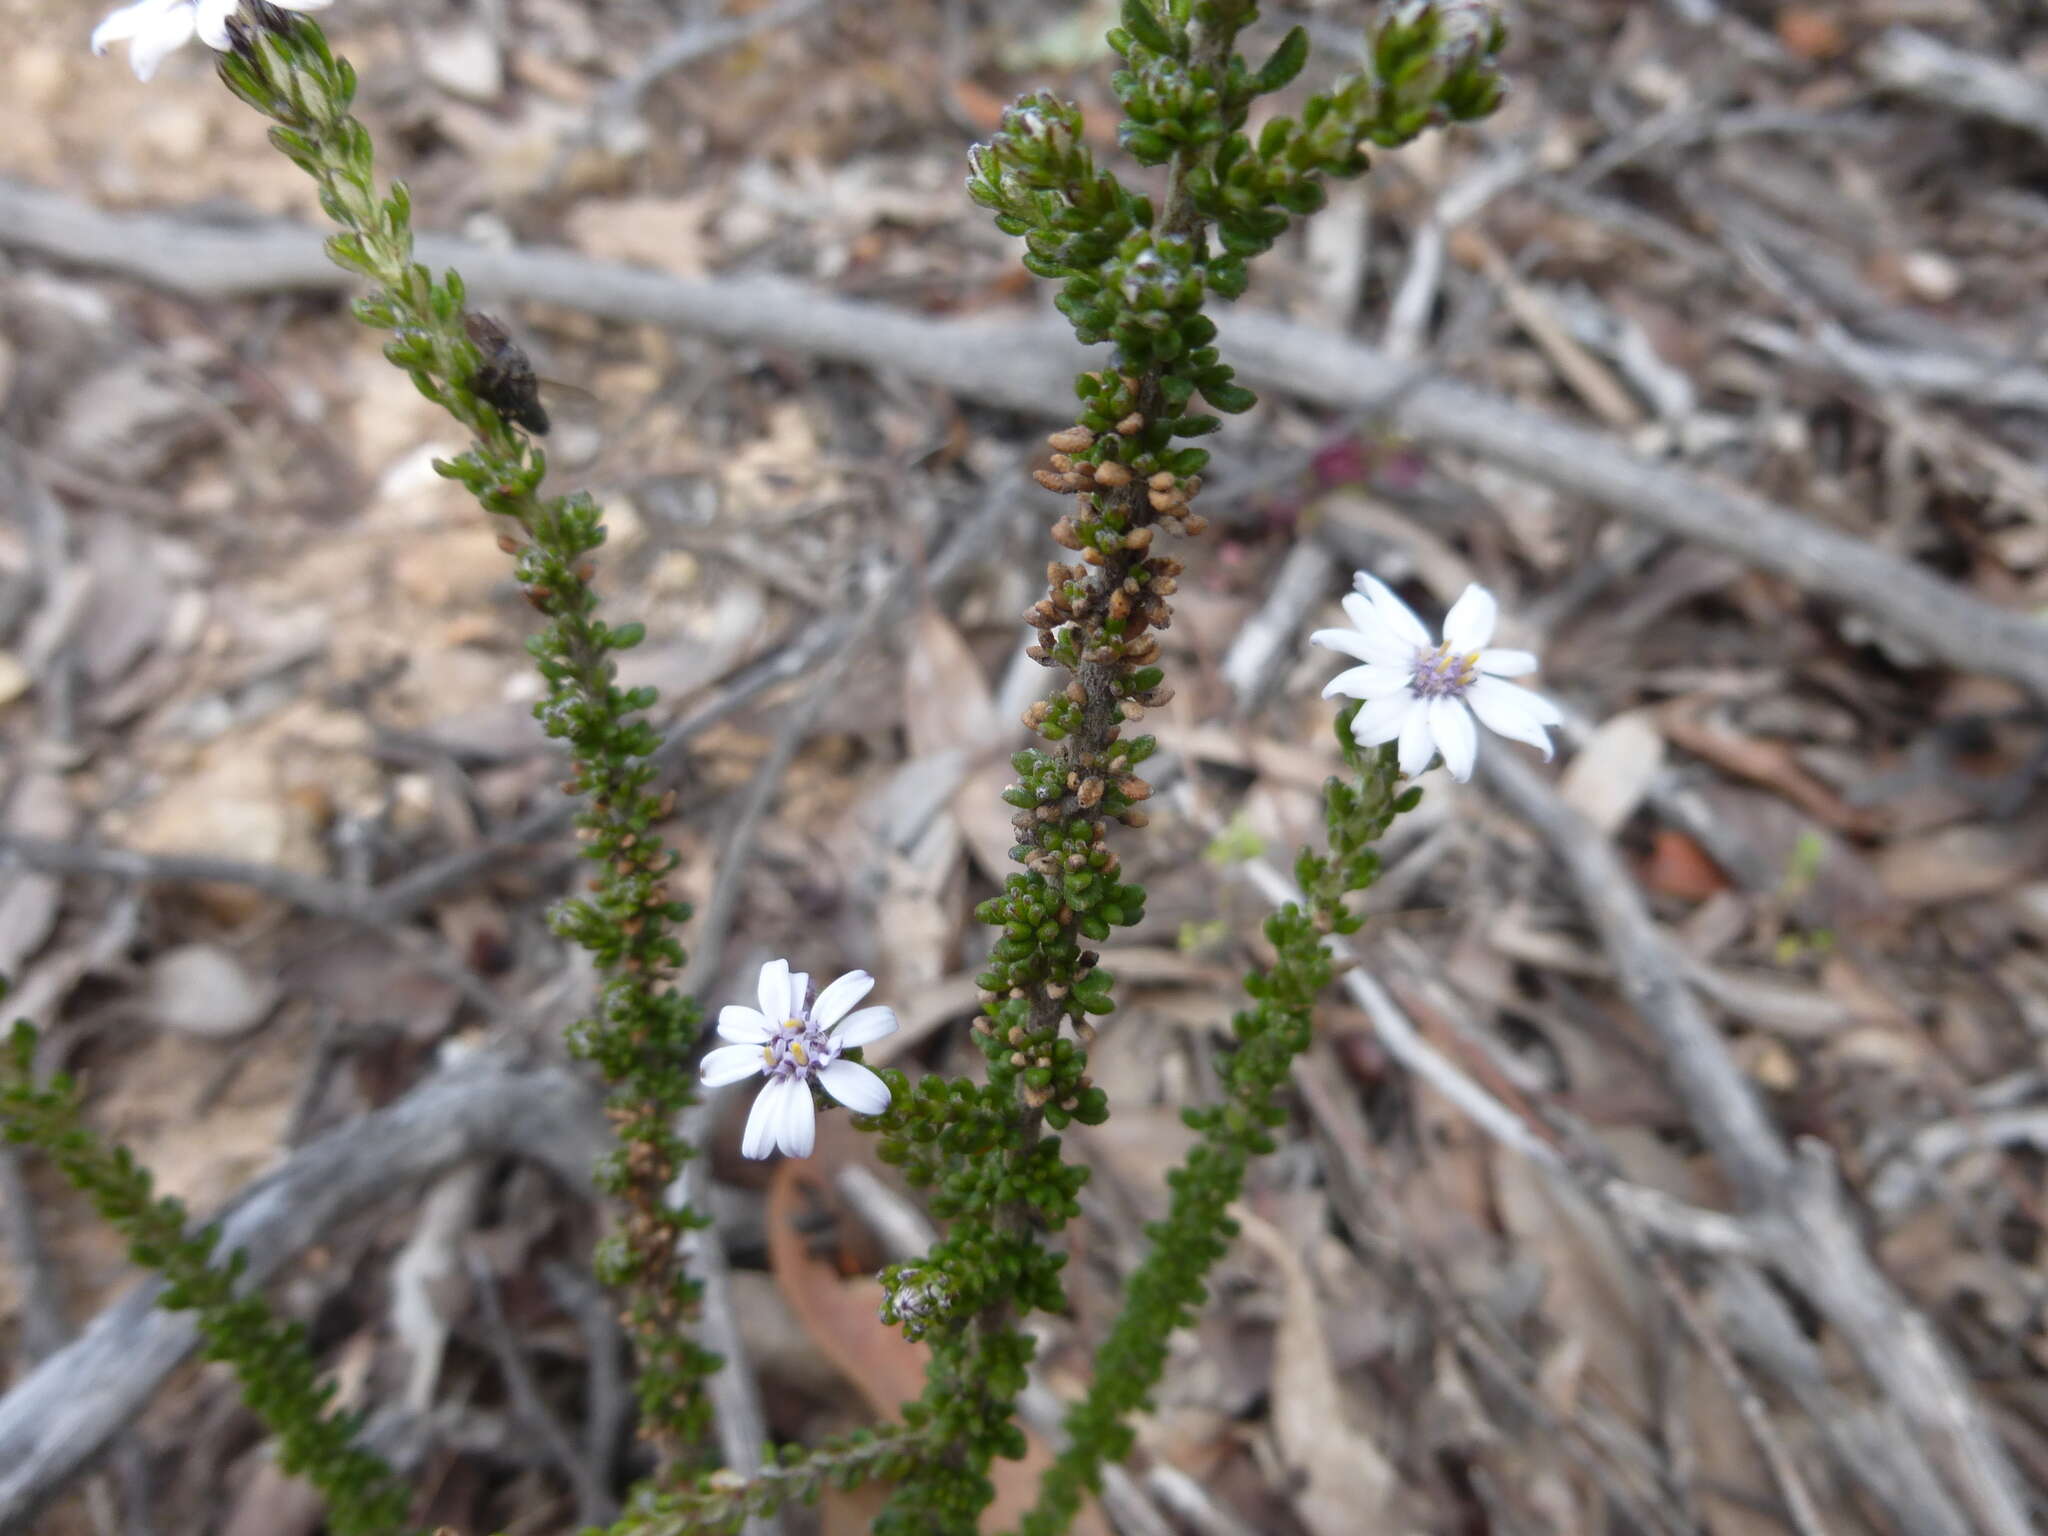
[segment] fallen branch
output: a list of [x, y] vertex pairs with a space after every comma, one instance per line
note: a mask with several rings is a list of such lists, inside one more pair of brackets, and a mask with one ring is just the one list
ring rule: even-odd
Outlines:
[[1998, 1536], [2025, 1536], [2032, 1528], [2019, 1480], [1968, 1380], [1925, 1318], [1876, 1266], [1844, 1206], [1827, 1147], [1809, 1138], [1788, 1146], [1693, 992], [1635, 884], [1608, 843], [1539, 776], [1505, 750], [1481, 756], [1485, 785], [1539, 833], [1564, 869], [1610, 956], [1623, 994], [1658, 1041], [1667, 1075], [1691, 1122], [1734, 1187], [1761, 1258], [1797, 1286], [1855, 1353], [1867, 1373], [1927, 1446], [1982, 1529]]
[[[683, 1241], [687, 1267], [702, 1287], [698, 1328], [699, 1340], [725, 1363], [706, 1383], [723, 1467], [748, 1480], [760, 1475], [764, 1448], [771, 1444], [759, 1387], [747, 1351], [732, 1290], [731, 1269], [723, 1240], [715, 1224], [690, 1232]], [[698, 1210], [710, 1210], [712, 1198], [709, 1152], [702, 1152], [685, 1163], [681, 1180], [681, 1202]], [[785, 1528], [780, 1511], [749, 1514], [740, 1536], [783, 1536]], [[708, 1147], [709, 1103], [693, 1106], [685, 1115], [686, 1134], [692, 1146]]]
[[[1808, 592], [1863, 610], [1951, 666], [2008, 678], [2048, 701], [2048, 626], [1990, 605], [1869, 543], [1811, 522], [1764, 499], [1691, 472], [1639, 459], [1604, 435], [1440, 377], [1351, 340], [1264, 316], [1239, 314], [1224, 324], [1222, 344], [1247, 379], [1339, 409], [1373, 414], [1417, 440], [1474, 453], [1622, 515], [1642, 520], [1791, 580]], [[683, 279], [549, 250], [506, 250], [423, 236], [418, 254], [429, 265], [458, 265], [475, 293], [554, 304], [619, 321], [667, 325], [738, 345], [776, 347], [907, 375], [981, 401], [1063, 419], [1072, 413], [1071, 377], [1083, 356], [1063, 332], [1045, 324], [942, 321], [839, 297], [773, 276]], [[0, 244], [101, 269], [194, 297], [217, 298], [276, 291], [333, 292], [354, 281], [328, 262], [311, 230], [285, 224], [203, 225], [171, 215], [106, 213], [55, 193], [0, 180]]]
[[[516, 1154], [539, 1162], [570, 1188], [582, 1190], [607, 1138], [588, 1086], [563, 1069], [522, 1070], [488, 1059], [448, 1070], [398, 1101], [306, 1146], [235, 1199], [224, 1220], [220, 1252], [243, 1251], [250, 1284], [261, 1284], [353, 1212], [468, 1159]], [[0, 1400], [0, 1530], [25, 1530], [40, 1505], [95, 1458], [138, 1413], [195, 1346], [198, 1330], [189, 1315], [158, 1310], [154, 1282], [138, 1286], [96, 1318], [78, 1339], [45, 1359]]]
[[1999, 121], [2048, 143], [2048, 90], [2039, 77], [2013, 64], [1960, 50], [1926, 33], [1906, 27], [1892, 27], [1864, 50], [1861, 61], [1865, 70], [1881, 84], [1939, 107]]

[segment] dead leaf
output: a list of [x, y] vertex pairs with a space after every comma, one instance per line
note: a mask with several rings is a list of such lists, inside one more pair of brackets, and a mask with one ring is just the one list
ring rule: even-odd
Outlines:
[[1658, 720], [1664, 735], [1671, 743], [1738, 776], [1765, 785], [1828, 826], [1853, 836], [1873, 836], [1888, 826], [1889, 816], [1882, 811], [1854, 807], [1801, 766], [1790, 743], [1744, 735], [1721, 720], [1708, 718], [1713, 701], [1683, 697], [1658, 708]]
[[1794, 1040], [1814, 1040], [1832, 1035], [1863, 1021], [1838, 996], [1796, 975], [1750, 968], [1699, 966], [1693, 972], [1694, 979], [1713, 1000], [1743, 1022]]
[[1276, 1333], [1271, 1394], [1273, 1431], [1295, 1481], [1292, 1507], [1313, 1536], [1353, 1536], [1372, 1529], [1399, 1489], [1396, 1471], [1381, 1450], [1355, 1425], [1326, 1345], [1320, 1303], [1295, 1244], [1269, 1223], [1239, 1206], [1232, 1211], [1244, 1235], [1279, 1270], [1284, 1294]]
[[217, 1043], [167, 1031], [148, 1035], [124, 1063], [124, 1071], [103, 1076], [98, 1107], [104, 1134], [129, 1146], [154, 1175], [159, 1190], [199, 1210], [214, 1210], [273, 1163], [305, 1065], [306, 1041], [284, 1028], [257, 1034], [230, 1082], [210, 1098], [202, 1115], [193, 1111], [192, 1088], [219, 1076], [221, 1049]]
[[1501, 1222], [1521, 1252], [1541, 1262], [1544, 1272], [1543, 1310], [1562, 1338], [1541, 1375], [1548, 1394], [1560, 1411], [1571, 1411], [1583, 1377], [1589, 1371], [1634, 1414], [1646, 1413], [1651, 1400], [1644, 1362], [1648, 1359], [1642, 1273], [1621, 1246], [1610, 1227], [1578, 1192], [1554, 1182], [1515, 1156], [1497, 1152], [1494, 1158], [1495, 1188]]
[[452, 1327], [469, 1306], [471, 1285], [461, 1246], [477, 1220], [486, 1185], [486, 1167], [474, 1162], [444, 1175], [426, 1192], [414, 1230], [392, 1265], [390, 1312], [393, 1329], [407, 1350], [408, 1367], [404, 1401], [411, 1412], [424, 1413], [431, 1407]]
[[[62, 885], [58, 876], [20, 867], [0, 874], [0, 974], [19, 975], [23, 962], [35, 954], [48, 938], [62, 905]], [[61, 780], [48, 772], [34, 772], [23, 781], [13, 796], [6, 817], [7, 830], [15, 836], [67, 843], [76, 831], [77, 813]]]
[[664, 196], [630, 196], [613, 198], [590, 198], [577, 202], [567, 216], [566, 227], [569, 242], [591, 257], [657, 269], [683, 277], [700, 276], [706, 270], [708, 245], [703, 225], [710, 206], [705, 199]]
[[89, 467], [96, 477], [125, 484], [145, 484], [182, 454], [218, 435], [216, 423], [197, 399], [197, 392], [171, 383], [160, 356], [140, 354], [78, 379], [56, 414], [49, 437], [57, 456], [68, 463]]
[[885, 972], [896, 996], [919, 997], [940, 981], [959, 937], [964, 902], [960, 896], [962, 843], [957, 825], [949, 818], [937, 818], [906, 856], [884, 850], [884, 885], [877, 901], [876, 939]]
[[974, 654], [956, 626], [936, 610], [927, 606], [919, 614], [904, 668], [904, 720], [911, 757], [925, 757], [954, 747], [973, 755], [986, 750], [999, 736], [992, 693]]
[[1645, 862], [1642, 873], [1645, 883], [1656, 893], [1688, 901], [1703, 901], [1730, 888], [1731, 883], [1726, 875], [1697, 842], [1685, 833], [1666, 827], [1657, 830], [1652, 839], [1651, 854]]
[[1013, 810], [1000, 798], [1002, 791], [1017, 779], [1006, 758], [989, 761], [969, 773], [952, 796], [948, 809], [965, 840], [976, 864], [990, 881], [1000, 886], [1017, 867], [1010, 858], [1010, 851], [1019, 840], [1012, 822]]
[[325, 1524], [325, 1499], [309, 1482], [284, 1472], [274, 1458], [274, 1445], [265, 1442], [242, 1459], [254, 1463], [253, 1471], [233, 1497], [221, 1536], [310, 1536]]
[[[111, 840], [125, 842], [143, 853], [197, 853], [274, 866], [300, 874], [326, 874], [326, 860], [318, 826], [283, 790], [270, 744], [252, 733], [237, 733], [214, 742], [189, 770], [169, 783], [161, 796], [136, 810], [132, 818], [109, 816], [106, 821]], [[241, 922], [272, 905], [276, 900], [247, 885], [201, 882], [189, 890], [225, 922]]]
[[0, 650], [0, 711], [15, 702], [27, 692], [34, 680], [24, 663], [12, 652]]
[[879, 1281], [867, 1274], [848, 1276], [812, 1252], [804, 1217], [809, 1206], [832, 1206], [837, 1200], [817, 1160], [783, 1159], [771, 1177], [766, 1216], [770, 1265], [785, 1299], [808, 1332], [817, 1351], [831, 1361], [879, 1415], [894, 1418], [904, 1401], [917, 1397], [923, 1389], [927, 1349], [879, 1320], [883, 1294]]
[[243, 1033], [266, 1017], [277, 994], [275, 982], [253, 975], [232, 952], [213, 944], [193, 943], [169, 950], [152, 959], [146, 974], [142, 1006], [152, 1023], [202, 1038], [224, 1038]]
[[[824, 1172], [827, 1159], [782, 1160], [771, 1178], [766, 1217], [770, 1263], [784, 1298], [810, 1335], [818, 1352], [832, 1361], [881, 1418], [895, 1419], [903, 1403], [922, 1394], [928, 1349], [880, 1320], [883, 1290], [878, 1280], [866, 1274], [847, 1277], [812, 1251], [801, 1220], [808, 1205], [829, 1205], [837, 1199]], [[1027, 1456], [1021, 1461], [998, 1461], [990, 1470], [998, 1495], [982, 1519], [982, 1530], [993, 1533], [1014, 1528], [1034, 1502], [1040, 1478], [1053, 1458], [1043, 1440], [1027, 1431]], [[1079, 1536], [1112, 1536], [1098, 1508], [1090, 1501], [1069, 1529]]]
[[496, 101], [504, 91], [504, 58], [491, 30], [480, 24], [437, 27], [424, 35], [419, 53], [422, 70], [432, 83], [453, 95], [474, 102], [487, 104]]
[[1583, 814], [1604, 836], [1616, 832], [1634, 814], [1665, 764], [1665, 743], [1652, 710], [1638, 709], [1618, 713], [1601, 724], [1565, 770], [1558, 785], [1561, 796]]
[[88, 678], [102, 688], [124, 675], [156, 643], [171, 614], [173, 590], [159, 560], [155, 543], [125, 519], [109, 518], [96, 524], [86, 543], [85, 560], [92, 584], [78, 628], [80, 662]]
[[2021, 883], [2039, 872], [2048, 857], [2048, 829], [2037, 819], [2022, 823], [1968, 824], [1948, 827], [1887, 846], [1875, 859], [1877, 874], [1887, 894], [1897, 900], [1921, 906], [1985, 896]]
[[512, 566], [485, 531], [467, 523], [447, 528], [408, 531], [392, 562], [392, 577], [401, 593], [416, 603], [436, 613], [485, 605], [500, 588], [511, 585]]
[[1885, 913], [1889, 901], [1868, 858], [1850, 843], [1783, 798], [1722, 780], [1701, 784], [1699, 794], [1734, 846], [1751, 854], [1754, 867], [1726, 872], [1751, 888], [1790, 901], [1792, 913], [1806, 926], [1843, 930]]
[[1789, 51], [1801, 58], [1811, 61], [1823, 61], [1839, 57], [1848, 45], [1841, 23], [1825, 11], [1811, 6], [1794, 5], [1781, 8], [1776, 19], [1776, 29], [1779, 39]]
[[882, 1484], [870, 1482], [849, 1490], [828, 1486], [821, 1501], [820, 1514], [821, 1536], [868, 1536], [886, 1505], [889, 1489]]

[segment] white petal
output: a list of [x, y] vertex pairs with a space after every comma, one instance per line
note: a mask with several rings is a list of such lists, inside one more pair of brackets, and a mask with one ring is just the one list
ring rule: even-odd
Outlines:
[[147, 21], [130, 42], [129, 53], [131, 67], [139, 80], [147, 81], [151, 79], [164, 59], [192, 38], [194, 21], [190, 5], [181, 4]]
[[224, 51], [231, 45], [226, 22], [237, 10], [240, 0], [197, 0], [196, 13], [196, 29], [199, 37], [208, 47], [217, 51]]
[[851, 1049], [873, 1042], [897, 1031], [899, 1024], [893, 1010], [884, 1005], [859, 1010], [844, 1017], [831, 1030], [832, 1039], [843, 1049]]
[[1354, 717], [1351, 728], [1354, 739], [1362, 746], [1376, 747], [1398, 738], [1410, 713], [1421, 713], [1425, 707], [1421, 701], [1405, 694], [1370, 701]]
[[1538, 724], [1551, 727], [1562, 725], [1564, 717], [1558, 706], [1547, 697], [1525, 687], [1503, 684], [1498, 690], [1509, 695], [1526, 710]]
[[783, 1080], [787, 1091], [782, 1097], [776, 1112], [776, 1137], [781, 1149], [790, 1156], [807, 1157], [812, 1153], [815, 1143], [816, 1111], [808, 1083], [798, 1077]]
[[1435, 743], [1431, 734], [1429, 710], [1425, 707], [1410, 707], [1404, 719], [1399, 736], [1398, 765], [1403, 774], [1412, 777], [1418, 775], [1428, 767], [1435, 754]]
[[1452, 652], [1461, 655], [1479, 651], [1492, 639], [1497, 619], [1497, 603], [1489, 591], [1478, 584], [1469, 584], [1445, 617], [1443, 632], [1444, 640]]
[[1367, 660], [1376, 654], [1376, 648], [1367, 637], [1354, 630], [1338, 628], [1314, 631], [1309, 638], [1311, 644], [1334, 650], [1360, 660]]
[[786, 959], [777, 959], [764, 965], [760, 973], [758, 985], [758, 998], [761, 1014], [772, 1023], [779, 1023], [793, 1017], [789, 967]]
[[1428, 648], [1433, 643], [1426, 627], [1408, 606], [1384, 583], [1361, 571], [1354, 579], [1358, 590], [1366, 595], [1388, 628], [1412, 645]]
[[1476, 756], [1477, 734], [1471, 715], [1463, 703], [1455, 699], [1441, 698], [1432, 701], [1429, 707], [1430, 730], [1441, 752], [1447, 769], [1455, 780], [1462, 782], [1469, 780]]
[[716, 1033], [722, 1038], [740, 1044], [758, 1045], [767, 1041], [771, 1033], [770, 1021], [754, 1010], [740, 1005], [728, 1005], [721, 1009]]
[[90, 46], [94, 54], [104, 54], [112, 43], [133, 38], [149, 23], [173, 7], [184, 4], [187, 0], [137, 0], [137, 2], [110, 13], [98, 24], [91, 35]]
[[851, 1110], [866, 1115], [880, 1114], [888, 1108], [891, 1097], [888, 1087], [878, 1075], [859, 1063], [839, 1059], [819, 1072], [819, 1080], [828, 1094]]
[[1368, 598], [1354, 592], [1343, 596], [1342, 607], [1358, 635], [1362, 659], [1377, 660], [1389, 665], [1398, 665], [1412, 658], [1417, 645], [1402, 632], [1394, 628]]
[[706, 1053], [701, 1064], [701, 1080], [706, 1086], [715, 1087], [724, 1086], [761, 1072], [765, 1065], [762, 1046], [746, 1044], [734, 1044], [716, 1048]]
[[1477, 671], [1499, 677], [1513, 677], [1526, 675], [1538, 671], [1539, 663], [1534, 653], [1523, 650], [1501, 649], [1480, 649], [1476, 665]]
[[1316, 631], [1311, 637], [1311, 642], [1360, 660], [1403, 669], [1412, 663], [1415, 648], [1389, 630], [1365, 600], [1353, 594], [1346, 597], [1347, 612], [1352, 603], [1363, 612], [1368, 629], [1328, 629]]
[[1467, 690], [1466, 698], [1480, 721], [1497, 734], [1539, 748], [1547, 761], [1553, 754], [1553, 748], [1544, 726], [1559, 723], [1560, 718], [1554, 705], [1540, 695], [1513, 685], [1482, 677]]
[[1339, 695], [1356, 699], [1368, 699], [1408, 693], [1410, 685], [1410, 675], [1390, 667], [1367, 664], [1346, 670], [1330, 680], [1324, 687], [1322, 697], [1327, 698]]
[[791, 1079], [774, 1079], [764, 1086], [751, 1107], [743, 1135], [741, 1150], [744, 1157], [751, 1159], [767, 1158], [776, 1147], [777, 1117], [780, 1111], [781, 1091], [786, 1089]]
[[875, 983], [873, 976], [862, 969], [843, 974], [825, 988], [811, 1009], [811, 1021], [819, 1027], [829, 1030], [871, 991]]
[[302, 12], [324, 9], [333, 0], [275, 0], [283, 9]]

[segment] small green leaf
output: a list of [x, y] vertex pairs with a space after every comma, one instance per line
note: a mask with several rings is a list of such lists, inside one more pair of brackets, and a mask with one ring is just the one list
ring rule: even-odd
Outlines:
[[1224, 382], [1213, 385], [1205, 385], [1202, 390], [1203, 399], [1216, 410], [1229, 414], [1240, 414], [1249, 410], [1257, 404], [1258, 398], [1253, 390], [1233, 383]]
[[1124, 28], [1139, 45], [1156, 54], [1170, 58], [1179, 58], [1179, 50], [1147, 0], [1122, 0], [1121, 21]]
[[1297, 25], [1290, 30], [1266, 62], [1253, 77], [1253, 88], [1260, 94], [1268, 94], [1280, 90], [1297, 76], [1306, 62], [1309, 51], [1309, 40], [1303, 27]]

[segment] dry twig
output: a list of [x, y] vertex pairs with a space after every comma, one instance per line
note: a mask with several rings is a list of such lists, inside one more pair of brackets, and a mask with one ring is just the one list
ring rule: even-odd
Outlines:
[[[347, 1214], [470, 1158], [516, 1155], [533, 1159], [573, 1190], [588, 1191], [589, 1173], [605, 1142], [604, 1128], [588, 1086], [562, 1068], [522, 1069], [490, 1057], [449, 1069], [396, 1102], [308, 1145], [237, 1197], [222, 1219], [221, 1252], [244, 1251], [250, 1284], [260, 1284], [325, 1235]], [[93, 1459], [144, 1408], [156, 1390], [198, 1342], [191, 1316], [157, 1309], [155, 1283], [144, 1283], [97, 1317], [78, 1339], [46, 1359], [0, 1399], [0, 1529], [24, 1529], [40, 1505]]]
[[[1365, 345], [1266, 316], [1239, 314], [1224, 324], [1221, 345], [1247, 379], [1341, 409], [1371, 413], [1419, 440], [1480, 455], [1623, 516], [1638, 518], [1793, 581], [1811, 593], [1863, 610], [1951, 666], [2011, 679], [2048, 701], [2048, 629], [2024, 614], [2000, 610], [1896, 557], [1745, 492], [1635, 455], [1603, 435], [1401, 363]], [[1048, 325], [946, 322], [829, 295], [805, 285], [771, 277], [682, 279], [552, 251], [504, 249], [423, 236], [418, 254], [428, 265], [457, 265], [478, 294], [545, 301], [610, 319], [675, 326], [728, 342], [775, 345], [917, 377], [971, 398], [1062, 418], [1071, 412], [1071, 378], [1082, 356], [1063, 332]], [[0, 243], [125, 275], [198, 298], [271, 291], [330, 291], [350, 285], [307, 229], [268, 223], [224, 230], [165, 215], [105, 213], [56, 194], [0, 180]]]
[[1861, 61], [1865, 69], [1883, 85], [1950, 110], [1991, 118], [2048, 142], [2048, 88], [2038, 76], [2006, 62], [1970, 53], [1910, 27], [1892, 27], [1865, 49]]
[[1796, 1284], [1849, 1345], [1873, 1380], [1932, 1450], [1984, 1530], [1998, 1536], [2024, 1536], [2031, 1528], [2022, 1487], [1971, 1386], [1929, 1322], [1876, 1266], [1843, 1203], [1832, 1158], [1826, 1146], [1810, 1139], [1788, 1147], [1692, 991], [1646, 904], [1611, 847], [1530, 768], [1502, 750], [1483, 756], [1485, 784], [1543, 837], [1571, 881], [1615, 968], [1620, 988], [1659, 1043], [1667, 1076], [1697, 1131], [1734, 1187], [1763, 1260]]

